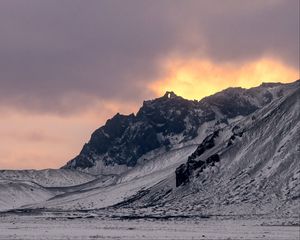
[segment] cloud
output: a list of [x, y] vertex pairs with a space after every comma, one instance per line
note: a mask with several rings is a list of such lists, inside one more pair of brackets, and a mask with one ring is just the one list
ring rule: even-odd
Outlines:
[[158, 79], [165, 77], [164, 60], [172, 58], [208, 60], [217, 64], [231, 63], [238, 66], [242, 62], [252, 61], [266, 57], [279, 59], [286, 65], [297, 69], [299, 61], [299, 9], [297, 0], [284, 1], [279, 0], [269, 1], [191, 1], [141, 1], [137, 0], [85, 1], [72, 0], [58, 1], [48, 1], [30, 0], [26, 1], [4, 0], [0, 2], [0, 28], [1, 32], [0, 49], [0, 101], [2, 105], [24, 110], [48, 113], [63, 114], [75, 113], [89, 108], [98, 102], [118, 102], [124, 104], [136, 104], [144, 99], [153, 97], [158, 93], [146, 87]]
[[285, 83], [297, 80], [299, 77], [299, 72], [278, 60], [265, 58], [253, 61], [237, 64], [224, 63], [222, 64], [217, 64], [209, 60], [187, 59], [176, 59], [172, 58], [165, 61], [165, 75], [162, 79], [152, 82], [148, 87], [158, 94], [156, 95], [161, 95], [168, 90], [172, 89], [175, 93], [188, 99], [195, 99], [199, 100], [204, 97], [229, 87], [243, 87], [248, 88], [257, 86], [264, 82], [285, 82]]

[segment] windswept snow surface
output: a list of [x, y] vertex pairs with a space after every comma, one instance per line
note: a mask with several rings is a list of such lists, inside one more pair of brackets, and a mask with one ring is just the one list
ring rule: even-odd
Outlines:
[[75, 186], [89, 182], [96, 179], [96, 177], [88, 174], [70, 170], [56, 170], [49, 169], [45, 170], [0, 170], [0, 211], [22, 207], [31, 204], [41, 203], [57, 195], [65, 193], [66, 187]]
[[35, 183], [26, 181], [0, 180], [0, 211], [17, 208], [27, 204], [32, 204], [41, 202], [55, 196], [55, 194], [47, 190], [41, 186]]
[[284, 240], [299, 240], [299, 226], [294, 225], [294, 219], [225, 219], [214, 218], [210, 219], [187, 219], [155, 220], [147, 219], [127, 220], [105, 219], [90, 215], [62, 214], [58, 215], [38, 216], [32, 216], [8, 215], [0, 217], [0, 240], [20, 239], [25, 240], [55, 240], [78, 239], [103, 239], [107, 240], [111, 239], [134, 240], [193, 240], [208, 239], [212, 240], [245, 239]]
[[24, 181], [29, 181], [34, 182], [45, 187], [62, 187], [73, 186], [85, 183], [93, 180], [96, 178], [95, 176], [77, 171], [62, 169], [47, 169], [43, 170], [0, 170], [0, 179], [4, 179]]

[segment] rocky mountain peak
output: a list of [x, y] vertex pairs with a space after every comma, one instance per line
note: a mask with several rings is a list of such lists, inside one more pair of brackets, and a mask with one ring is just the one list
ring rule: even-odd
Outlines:
[[[143, 105], [136, 114], [124, 115], [118, 113], [112, 118], [107, 120], [106, 124], [98, 129], [93, 133], [89, 142], [85, 144], [79, 155], [65, 165], [64, 168], [86, 169], [95, 167], [100, 164], [104, 168], [108, 166], [122, 165], [127, 166], [135, 166], [140, 158], [145, 154], [155, 149], [164, 148], [167, 150], [173, 148], [178, 144], [184, 143], [197, 137], [199, 128], [206, 122], [215, 122], [217, 128], [217, 124], [221, 122], [225, 124], [229, 124], [229, 119], [239, 116], [245, 116], [250, 114], [268, 104], [274, 99], [282, 96], [283, 88], [293, 88], [293, 84], [283, 84], [282, 86], [269, 84], [250, 89], [236, 88], [230, 88], [205, 98], [200, 101], [191, 101], [178, 96], [173, 91], [168, 91], [161, 97], [152, 100], [144, 101]], [[272, 88], [276, 86], [275, 90]]]
[[166, 91], [166, 92], [163, 97], [166, 98], [173, 99], [171, 98], [179, 97], [172, 91]]

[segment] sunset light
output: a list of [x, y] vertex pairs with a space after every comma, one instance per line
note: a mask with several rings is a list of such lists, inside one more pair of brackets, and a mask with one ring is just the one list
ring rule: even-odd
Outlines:
[[299, 239], [300, 138], [299, 0], [95, 0], [0, 0], [0, 240], [33, 239], [121, 239], [155, 240], [230, 239]]
[[264, 82], [279, 82], [286, 83], [294, 81], [299, 78], [299, 72], [295, 69], [285, 64], [278, 59], [264, 58], [253, 61], [238, 63], [217, 63], [209, 60], [195, 59], [182, 59], [178, 58], [176, 59], [166, 60], [164, 66], [165, 77], [149, 84], [149, 88], [155, 92], [159, 96], [165, 92], [170, 90], [187, 99], [195, 99], [199, 100], [204, 97], [205, 97], [229, 87], [238, 87], [249, 88], [257, 86]]

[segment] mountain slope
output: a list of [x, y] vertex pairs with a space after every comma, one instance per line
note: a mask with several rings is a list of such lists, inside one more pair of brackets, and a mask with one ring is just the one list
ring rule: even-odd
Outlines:
[[[235, 123], [217, 131], [212, 134], [202, 142], [186, 163], [177, 168], [176, 173], [164, 182], [150, 188], [147, 193], [136, 201], [124, 203], [127, 207], [147, 211], [158, 211], [157, 208], [164, 211], [182, 213], [196, 214], [200, 212], [212, 214], [290, 214], [295, 215], [299, 214], [300, 178], [300, 82], [298, 81], [278, 99], [261, 109]], [[177, 187], [173, 186], [176, 179]]]

